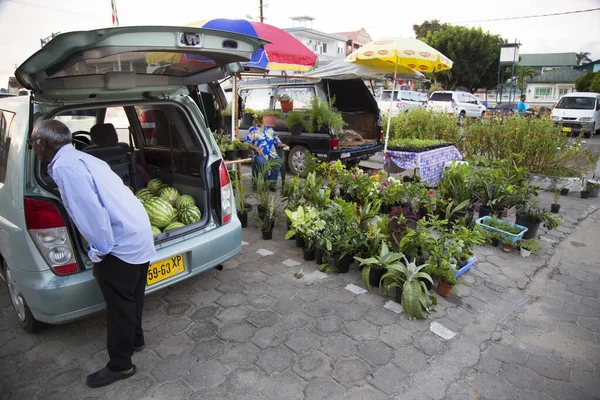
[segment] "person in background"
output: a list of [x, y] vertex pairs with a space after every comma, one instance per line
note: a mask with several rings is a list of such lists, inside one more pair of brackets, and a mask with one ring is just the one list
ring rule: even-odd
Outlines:
[[261, 126], [254, 126], [250, 128], [245, 141], [249, 144], [251, 149], [257, 153], [254, 157], [253, 161], [256, 165], [256, 170], [259, 171], [264, 168], [268, 161], [272, 159], [277, 160], [277, 166], [271, 170], [266, 172], [263, 180], [271, 182], [270, 191], [276, 191], [276, 185], [282, 161], [277, 152], [277, 147], [282, 147], [286, 152], [290, 148], [281, 142], [271, 126]]
[[107, 348], [110, 360], [105, 367], [87, 377], [86, 382], [89, 387], [101, 387], [132, 376], [137, 372], [131, 360], [132, 352], [141, 350], [145, 345], [142, 327], [142, 312], [149, 261], [157, 256], [149, 219], [141, 203], [119, 177], [112, 171], [107, 163], [93, 156], [75, 149], [71, 143], [72, 137], [67, 126], [56, 120], [43, 120], [36, 125], [28, 141], [41, 161], [48, 162], [48, 173], [57, 185], [66, 210], [81, 234], [89, 245], [88, 256], [93, 263], [93, 274], [98, 283], [106, 303], [107, 315]]
[[520, 116], [526, 116], [527, 114], [527, 110], [528, 108], [525, 102], [526, 98], [526, 95], [521, 95], [520, 97], [520, 101], [518, 104], [517, 110], [517, 114]]

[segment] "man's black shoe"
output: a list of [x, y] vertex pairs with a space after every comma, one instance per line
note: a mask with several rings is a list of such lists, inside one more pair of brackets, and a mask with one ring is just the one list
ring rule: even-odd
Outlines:
[[86, 379], [86, 383], [89, 387], [93, 388], [97, 388], [106, 386], [111, 384], [117, 381], [129, 378], [136, 373], [136, 368], [134, 364], [132, 372], [128, 373], [118, 372], [112, 371], [107, 368], [106, 367], [92, 374], [88, 375]]

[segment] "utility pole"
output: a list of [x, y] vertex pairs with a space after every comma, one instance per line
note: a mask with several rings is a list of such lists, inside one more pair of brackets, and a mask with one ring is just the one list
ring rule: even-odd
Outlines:
[[263, 0], [259, 0], [259, 14], [260, 22], [262, 23], [264, 22], [263, 5]]

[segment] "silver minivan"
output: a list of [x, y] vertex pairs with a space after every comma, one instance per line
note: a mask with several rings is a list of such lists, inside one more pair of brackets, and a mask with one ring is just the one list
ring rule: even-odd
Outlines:
[[237, 254], [241, 248], [241, 226], [236, 214], [228, 172], [202, 112], [197, 86], [214, 81], [241, 70], [240, 62], [247, 61], [265, 42], [256, 38], [227, 32], [185, 27], [125, 27], [60, 34], [21, 65], [14, 75], [32, 95], [0, 99], [0, 273], [7, 284], [13, 306], [24, 328], [33, 332], [45, 323], [59, 324], [81, 318], [104, 308], [103, 297], [92, 275], [92, 264], [86, 254], [86, 244], [66, 212], [55, 184], [47, 173], [47, 166], [37, 158], [28, 141], [33, 125], [42, 119], [60, 119], [71, 128], [74, 146], [107, 162], [132, 190], [140, 190], [151, 178], [158, 178], [185, 194], [193, 196], [202, 212], [202, 220], [178, 229], [158, 234], [154, 239], [158, 257], [151, 262], [147, 279], [147, 293], [158, 290], [214, 267]]

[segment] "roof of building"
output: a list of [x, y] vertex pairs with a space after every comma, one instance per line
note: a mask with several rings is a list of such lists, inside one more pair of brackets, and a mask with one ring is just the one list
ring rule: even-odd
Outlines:
[[363, 28], [360, 29], [355, 31], [347, 32], [337, 32], [333, 34], [338, 35], [346, 37], [346, 38], [355, 42], [359, 42], [364, 45], [372, 40], [370, 36], [367, 31]]
[[[574, 68], [578, 69], [588, 69], [592, 67], [596, 64], [600, 64], [600, 59], [597, 60], [583, 63], [582, 64]], [[587, 65], [587, 68], [586, 67]]]
[[304, 27], [295, 27], [291, 28], [284, 28], [285, 31], [292, 34], [297, 33], [302, 33], [302, 32], [310, 34], [329, 38], [345, 42], [347, 41], [347, 38], [338, 34], [333, 34], [320, 31]]
[[305, 15], [303, 16], [290, 17], [290, 19], [295, 20], [305, 20], [312, 21], [316, 19], [315, 17]]
[[568, 53], [550, 53], [528, 54], [521, 54], [520, 57], [519, 65], [533, 67], [573, 67], [577, 66], [577, 60], [575, 51]]
[[573, 83], [580, 76], [585, 72], [567, 67], [563, 68], [558, 68], [544, 73], [536, 76], [529, 81], [531, 83]]

